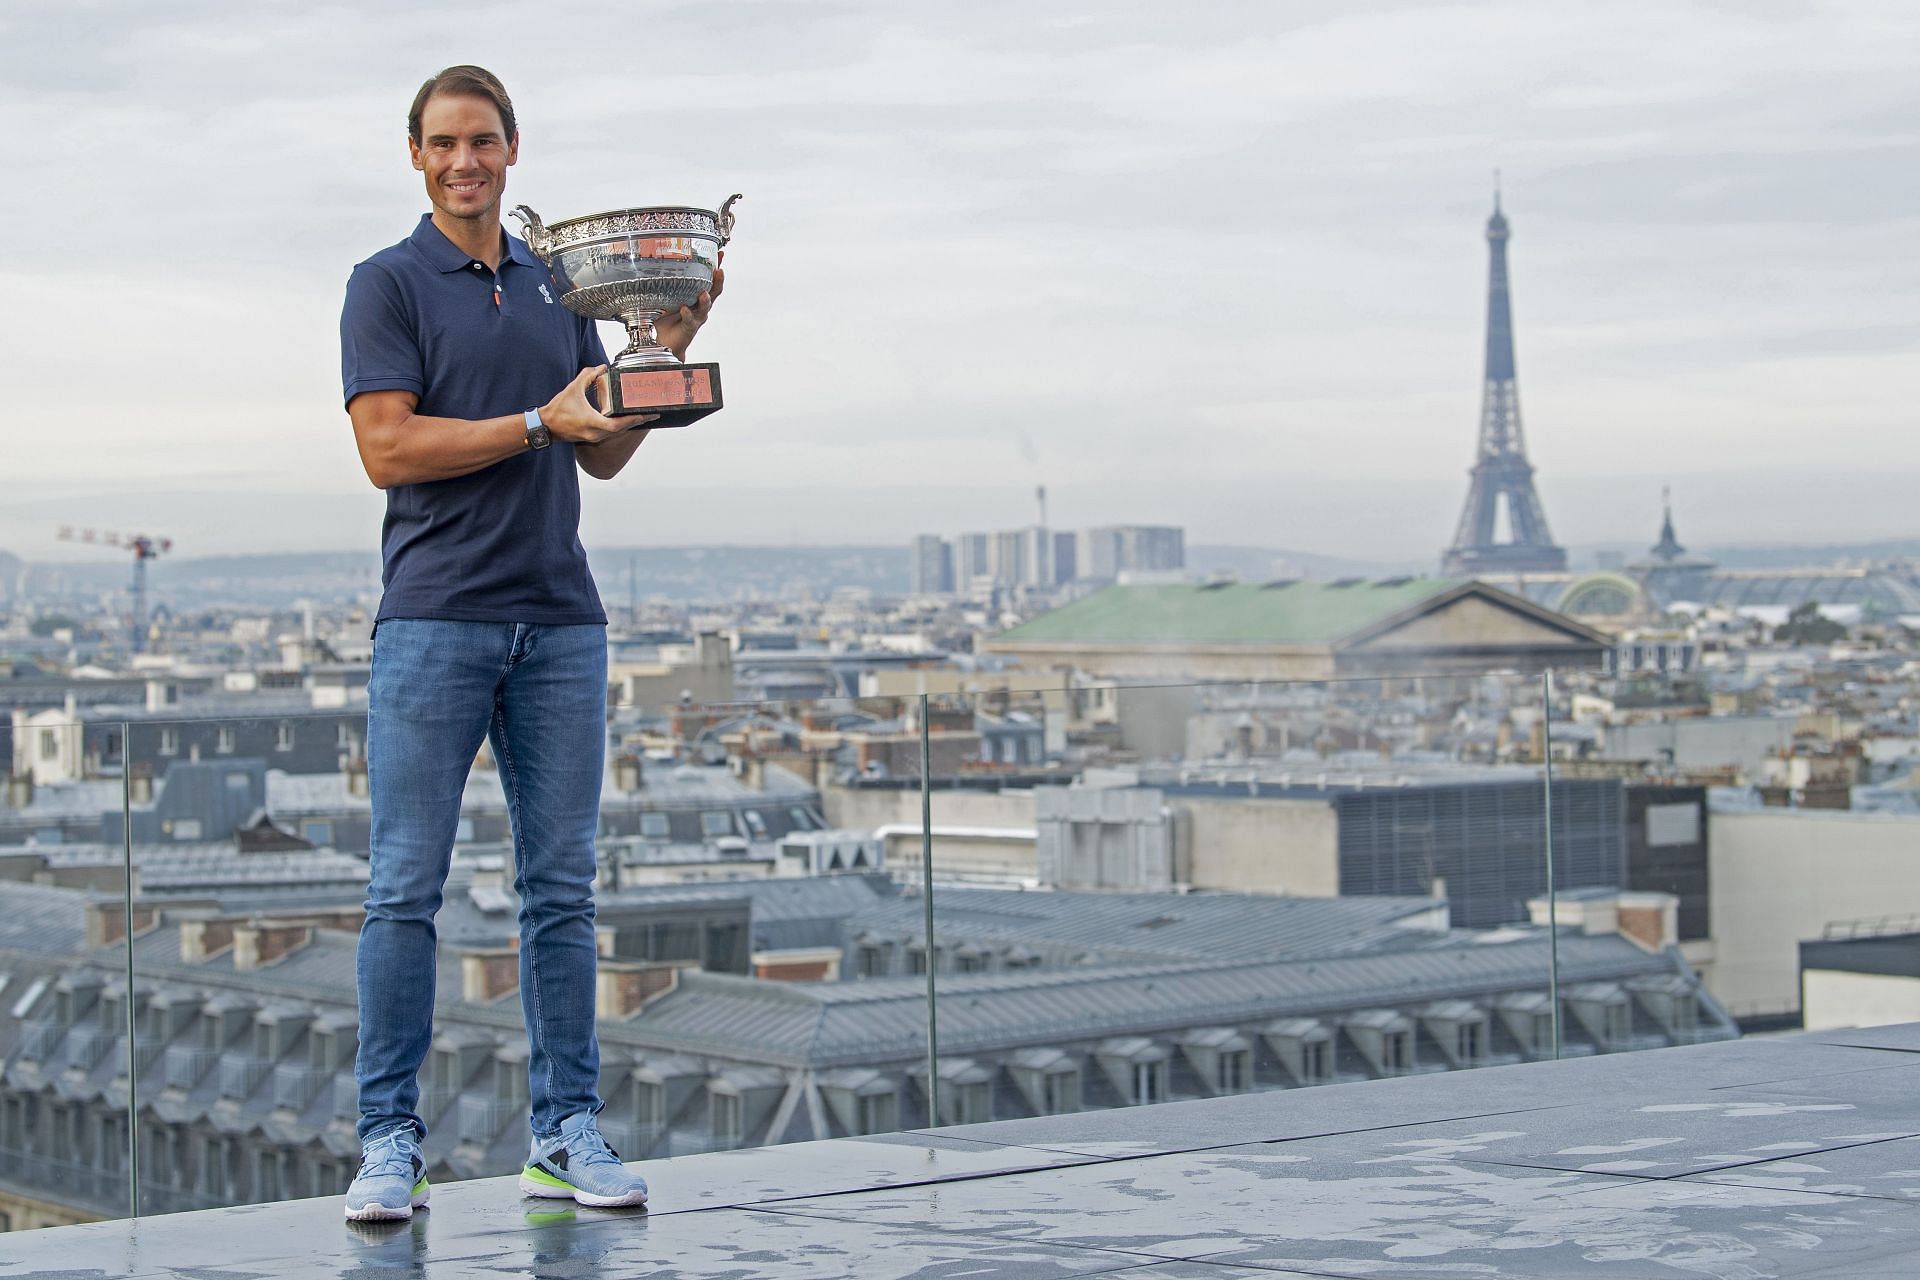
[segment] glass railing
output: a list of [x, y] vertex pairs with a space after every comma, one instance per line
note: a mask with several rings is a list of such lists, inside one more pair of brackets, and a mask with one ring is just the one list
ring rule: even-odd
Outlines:
[[[1340, 1083], [1697, 1041], [1733, 1032], [1678, 951], [1704, 934], [1683, 832], [1673, 782], [1598, 752], [1573, 710], [1589, 676], [1411, 671], [1386, 677], [1191, 683], [1000, 670], [747, 654], [728, 680], [693, 689], [690, 673], [615, 663], [594, 857], [599, 1124], [626, 1160]], [[339, 1193], [357, 1166], [359, 1013], [355, 977], [379, 777], [368, 778], [365, 699], [348, 674], [341, 688], [235, 693], [223, 699], [257, 714], [193, 717], [193, 701], [56, 723], [16, 721], [0, 845], [8, 912], [0, 927], [0, 1197], [12, 1227]], [[522, 997], [521, 863], [492, 746], [476, 741], [470, 770], [459, 766], [433, 972], [434, 1034], [416, 1080], [431, 1175], [440, 1180], [513, 1173], [526, 1155], [531, 1101]], [[738, 688], [795, 690], [800, 698], [733, 700]]]

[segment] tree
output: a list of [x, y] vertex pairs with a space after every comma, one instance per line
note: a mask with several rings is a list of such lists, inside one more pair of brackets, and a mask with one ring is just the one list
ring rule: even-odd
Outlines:
[[1847, 627], [1823, 616], [1817, 603], [1809, 601], [1794, 608], [1783, 625], [1775, 629], [1773, 638], [1778, 643], [1794, 645], [1828, 645], [1846, 637]]

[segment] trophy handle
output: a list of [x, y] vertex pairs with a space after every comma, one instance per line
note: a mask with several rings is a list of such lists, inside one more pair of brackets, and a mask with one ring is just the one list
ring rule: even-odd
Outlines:
[[716, 221], [720, 244], [723, 248], [730, 240], [736, 216], [732, 212], [732, 206], [743, 197], [741, 193], [734, 193], [722, 204], [716, 216]]
[[522, 204], [510, 211], [511, 215], [523, 224], [524, 236], [530, 250], [544, 263], [550, 264], [551, 244], [542, 220], [529, 206]]

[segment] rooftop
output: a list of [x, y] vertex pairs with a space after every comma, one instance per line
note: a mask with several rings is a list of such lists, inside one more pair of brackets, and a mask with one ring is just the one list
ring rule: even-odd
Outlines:
[[1920, 1118], [1910, 1103], [1920, 1085], [1920, 1025], [1716, 1044], [641, 1162], [654, 1191], [651, 1211], [596, 1211], [520, 1197], [512, 1177], [436, 1185], [432, 1208], [407, 1223], [346, 1227], [338, 1196], [8, 1235], [0, 1276], [413, 1276], [952, 1277], [1120, 1276], [1151, 1280], [1277, 1276], [1416, 1280], [1578, 1277], [1857, 1280], [1912, 1276], [1920, 1265]]
[[1069, 642], [1306, 645], [1326, 644], [1462, 586], [1458, 580], [1401, 578], [1376, 581], [1240, 583], [1116, 586], [1033, 619], [995, 638], [1007, 642]]

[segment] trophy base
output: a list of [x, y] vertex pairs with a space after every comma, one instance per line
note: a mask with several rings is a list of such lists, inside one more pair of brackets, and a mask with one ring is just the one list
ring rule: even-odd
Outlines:
[[615, 364], [599, 381], [600, 412], [609, 417], [656, 415], [658, 420], [647, 425], [651, 428], [686, 426], [724, 407], [718, 365], [711, 362], [622, 369]]

